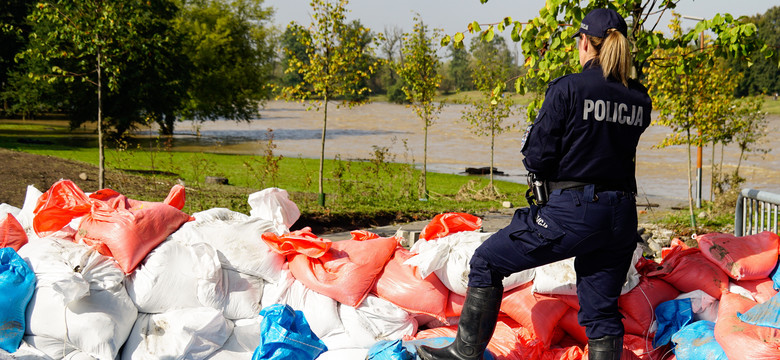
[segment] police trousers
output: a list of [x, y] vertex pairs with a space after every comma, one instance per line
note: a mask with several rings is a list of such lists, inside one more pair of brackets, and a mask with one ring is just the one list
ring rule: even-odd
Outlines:
[[618, 309], [618, 300], [638, 241], [636, 203], [634, 194], [621, 191], [609, 191], [595, 192], [595, 185], [587, 185], [583, 188], [554, 190], [550, 195], [548, 203], [540, 207], [533, 205], [516, 211], [509, 225], [495, 233], [477, 248], [470, 262], [469, 287], [500, 286], [502, 279], [514, 273], [572, 257], [576, 257], [574, 264], [577, 277], [577, 290], [580, 306], [578, 322], [586, 328], [587, 337], [593, 339], [605, 336], [624, 336], [622, 316]]

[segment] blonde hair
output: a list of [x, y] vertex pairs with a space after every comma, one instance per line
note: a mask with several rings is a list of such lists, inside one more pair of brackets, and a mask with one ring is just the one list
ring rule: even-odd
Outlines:
[[632, 67], [632, 61], [628, 39], [618, 30], [612, 28], [607, 30], [607, 34], [606, 38], [600, 38], [593, 36], [587, 35], [589, 41], [596, 50], [598, 61], [602, 68], [604, 77], [607, 78], [611, 76], [618, 80], [626, 86], [628, 86], [628, 80], [630, 76]]

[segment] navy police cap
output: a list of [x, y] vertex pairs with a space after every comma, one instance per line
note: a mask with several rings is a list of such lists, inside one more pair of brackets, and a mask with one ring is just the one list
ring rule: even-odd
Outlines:
[[600, 38], [605, 38], [609, 28], [614, 28], [627, 37], [627, 25], [624, 19], [615, 10], [603, 8], [598, 8], [589, 12], [583, 19], [578, 32], [572, 37], [576, 37], [582, 33]]

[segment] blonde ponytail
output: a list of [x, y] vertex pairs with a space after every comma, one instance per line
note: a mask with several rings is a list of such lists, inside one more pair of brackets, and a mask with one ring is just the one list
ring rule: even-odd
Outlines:
[[588, 39], [596, 50], [599, 62], [602, 68], [604, 77], [606, 78], [611, 76], [618, 80], [626, 86], [628, 86], [628, 81], [632, 66], [632, 62], [630, 50], [630, 45], [627, 38], [619, 31], [613, 28], [607, 31], [607, 35], [605, 39], [595, 37], [588, 35]]

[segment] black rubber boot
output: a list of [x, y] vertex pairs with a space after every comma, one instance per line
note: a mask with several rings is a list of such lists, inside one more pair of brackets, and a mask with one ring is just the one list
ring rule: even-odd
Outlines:
[[485, 350], [491, 338], [495, 328], [503, 293], [503, 287], [493, 287], [479, 288], [469, 287], [459, 320], [457, 333], [453, 342], [449, 346], [442, 348], [432, 348], [424, 345], [417, 348], [417, 353], [419, 357], [425, 360], [450, 359], [463, 360], [481, 360]]
[[597, 339], [589, 339], [588, 344], [588, 360], [620, 360], [622, 355], [623, 347], [623, 336], [605, 336]]

